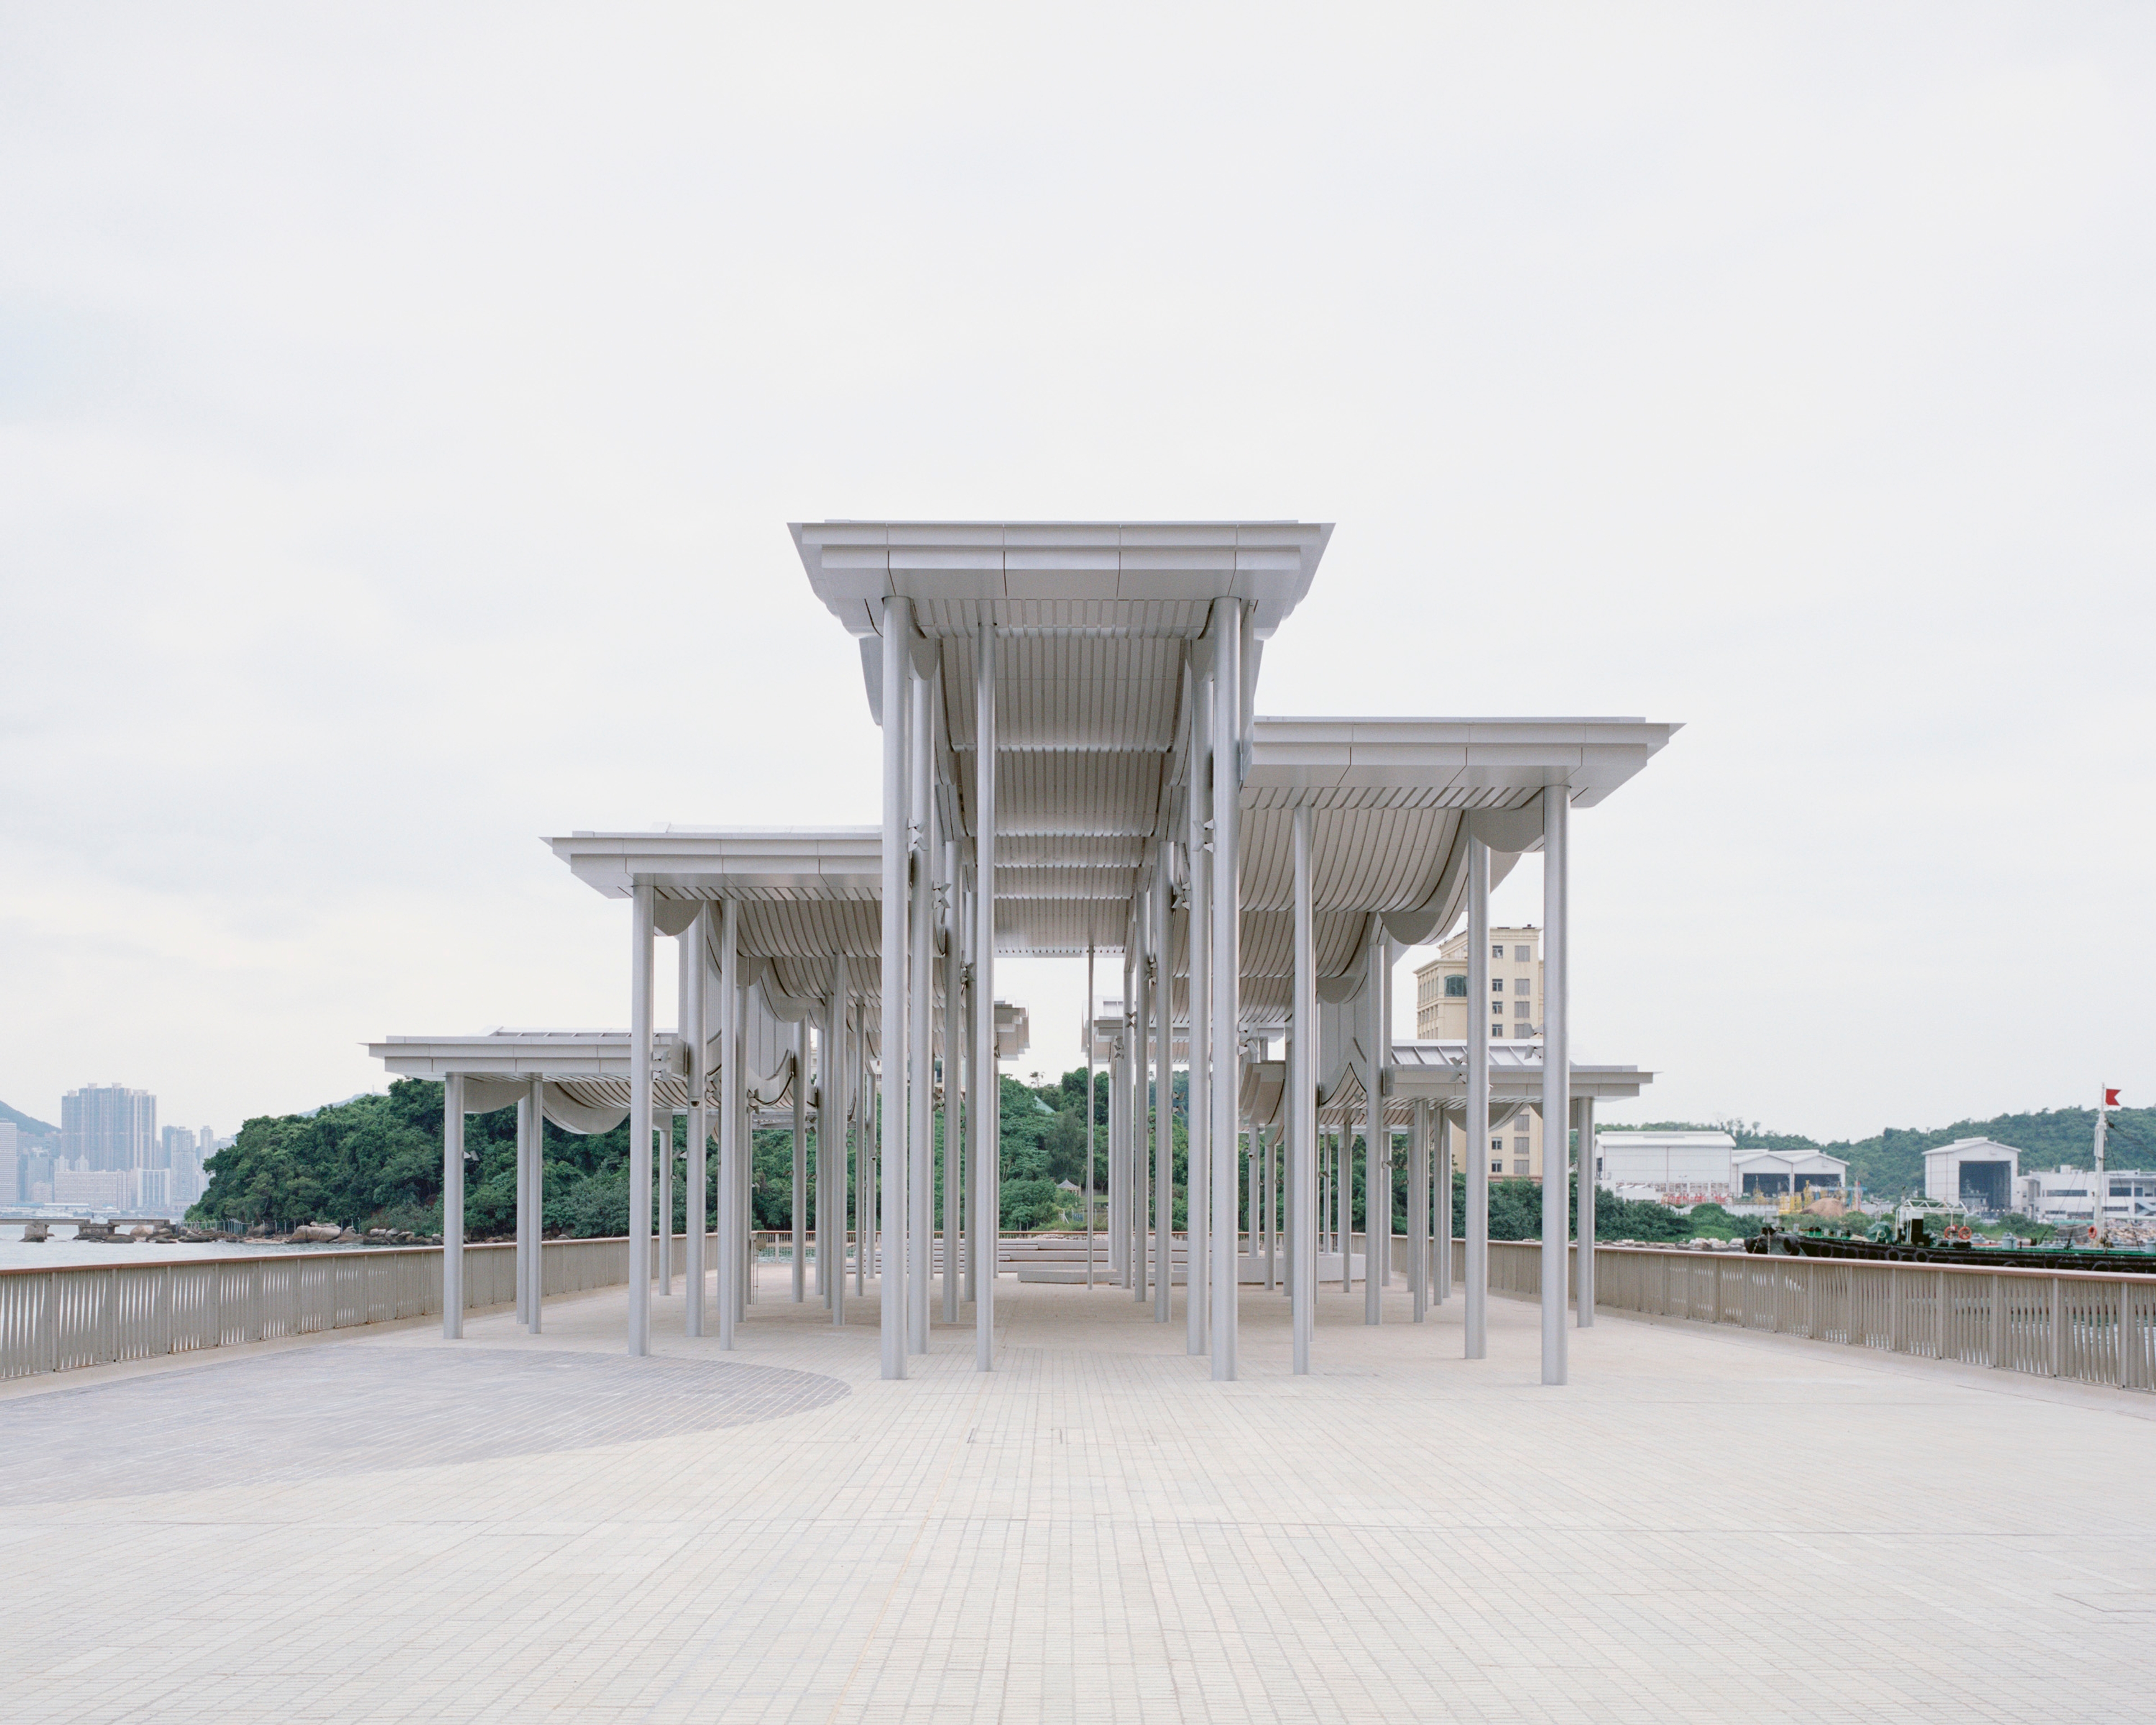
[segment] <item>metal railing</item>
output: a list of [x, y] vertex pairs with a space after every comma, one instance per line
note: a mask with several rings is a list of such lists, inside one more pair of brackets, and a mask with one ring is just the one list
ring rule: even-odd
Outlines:
[[[1597, 1246], [1597, 1309], [1732, 1327], [2087, 1383], [2156, 1390], [2156, 1277]], [[441, 1248], [399, 1247], [0, 1271], [0, 1379], [429, 1316], [441, 1312]], [[549, 1298], [626, 1282], [627, 1239], [548, 1240], [542, 1247], [542, 1291]], [[465, 1307], [470, 1312], [515, 1302], [515, 1246], [504, 1242], [465, 1248]], [[1497, 1294], [1532, 1300], [1540, 1296], [1540, 1243], [1490, 1242], [1490, 1288]], [[1394, 1235], [1389, 1256], [1397, 1275], [1409, 1259], [1405, 1238]], [[791, 1237], [758, 1230], [757, 1258]], [[1455, 1282], [1465, 1276], [1465, 1242], [1453, 1240]], [[715, 1262], [716, 1240], [707, 1237], [707, 1263]], [[683, 1240], [675, 1236], [677, 1272]]]
[[[341, 1250], [168, 1261], [0, 1271], [0, 1379], [439, 1314], [442, 1308], [442, 1248], [427, 1246]], [[628, 1276], [628, 1240], [611, 1238], [545, 1241], [542, 1254], [543, 1294], [552, 1297], [624, 1282]], [[465, 1309], [470, 1311], [515, 1303], [515, 1246], [506, 1242], [465, 1247]]]
[[[1663, 1249], [1597, 1246], [1596, 1308], [1726, 1326], [2123, 1389], [2156, 1390], [2156, 1277], [2082, 1271], [1892, 1263]], [[1525, 1299], [1540, 1297], [1540, 1243], [1492, 1241], [1489, 1246], [1491, 1291]], [[1455, 1277], [1464, 1275], [1464, 1243], [1453, 1241]], [[1573, 1259], [1568, 1284], [1577, 1291], [1577, 1259]]]

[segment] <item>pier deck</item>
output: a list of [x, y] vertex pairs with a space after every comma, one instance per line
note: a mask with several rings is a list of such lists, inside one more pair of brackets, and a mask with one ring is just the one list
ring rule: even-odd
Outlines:
[[1123, 1291], [1004, 1282], [998, 1372], [976, 1375], [971, 1324], [937, 1331], [907, 1383], [879, 1379], [874, 1297], [851, 1301], [842, 1332], [771, 1276], [732, 1354], [680, 1336], [680, 1301], [655, 1302], [653, 1358], [624, 1357], [620, 1291], [551, 1306], [543, 1337], [483, 1316], [458, 1344], [420, 1325], [24, 1381], [0, 1391], [0, 1558], [9, 1582], [0, 1636], [11, 1721], [266, 1720], [1605, 1720], [2107, 1719], [2156, 1712], [2156, 1506], [2132, 1486], [2156, 1438], [2156, 1398], [1764, 1337], [1605, 1317], [1573, 1338], [1573, 1383], [1541, 1388], [1534, 1307], [1494, 1300], [1489, 1360], [1460, 1360], [1457, 1301], [1424, 1325], [1362, 1326], [1363, 1296], [1323, 1296], [1315, 1376], [1290, 1377], [1286, 1301], [1245, 1293], [1242, 1383], [1221, 1386]]

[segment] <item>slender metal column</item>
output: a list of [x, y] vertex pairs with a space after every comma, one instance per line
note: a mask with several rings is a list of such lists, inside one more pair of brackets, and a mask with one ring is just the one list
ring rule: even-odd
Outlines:
[[808, 1022], [805, 1016], [795, 1024], [791, 1200], [792, 1301], [802, 1304], [806, 1296], [806, 1241], [808, 1222], [807, 1095], [808, 1086]]
[[514, 1186], [516, 1316], [520, 1327], [529, 1323], [531, 1238], [529, 1196], [530, 1174], [531, 1099], [527, 1093], [516, 1102]]
[[883, 824], [880, 1011], [878, 1026], [881, 1060], [879, 1173], [881, 1183], [880, 1368], [886, 1380], [905, 1378], [907, 1335], [906, 1169], [909, 858], [910, 855], [906, 737], [911, 688], [911, 607], [909, 599], [893, 594], [882, 604], [881, 714], [883, 744]]
[[[659, 1294], [670, 1297], [675, 1260], [673, 1220], [674, 1189], [673, 1111], [664, 1111], [656, 1129], [659, 1140], [658, 1195]], [[691, 952], [696, 924], [693, 922], [675, 937], [677, 988], [675, 1022], [677, 1040], [685, 1047], [688, 1041], [693, 974]]]
[[1125, 1043], [1120, 1033], [1111, 1052], [1108, 1089], [1109, 1117], [1106, 1149], [1109, 1209], [1107, 1224], [1111, 1283], [1122, 1286], [1127, 1276], [1127, 1230], [1123, 1212], [1127, 1171], [1126, 1144], [1130, 1096]]
[[943, 1317], [946, 1323], [955, 1324], [960, 1313], [959, 1248], [963, 1158], [961, 1131], [962, 1002], [964, 969], [960, 932], [959, 848], [956, 839], [947, 838], [943, 845], [943, 914], [941, 921], [945, 938], [942, 1091], [942, 1215]]
[[1170, 906], [1172, 865], [1169, 843], [1163, 838], [1156, 847], [1156, 886], [1152, 906], [1154, 925], [1152, 941], [1156, 955], [1153, 1020], [1155, 1048], [1156, 1096], [1153, 1135], [1153, 1213], [1155, 1245], [1155, 1322], [1166, 1324], [1172, 1317], [1173, 1237], [1173, 1126], [1172, 967]]
[[1440, 1305], [1450, 1298], [1453, 1281], [1451, 1246], [1456, 1226], [1453, 1199], [1454, 1189], [1450, 1132], [1450, 1111], [1441, 1104], [1436, 1110], [1435, 1129], [1436, 1142], [1435, 1177], [1439, 1183], [1436, 1236], [1439, 1245], [1435, 1296]]
[[1566, 1311], [1568, 1271], [1570, 1082], [1567, 1026], [1568, 988], [1566, 981], [1568, 837], [1568, 788], [1547, 785], [1542, 793], [1544, 843], [1544, 965], [1543, 1117], [1542, 1382], [1559, 1386], [1567, 1381]]
[[1207, 1353], [1211, 1347], [1209, 1314], [1211, 1289], [1209, 1191], [1211, 1117], [1209, 988], [1210, 888], [1207, 761], [1210, 684], [1201, 678], [1191, 682], [1188, 834], [1189, 892], [1186, 914], [1188, 995], [1186, 1340], [1188, 1354]]
[[654, 1004], [654, 888], [647, 882], [634, 886], [632, 920], [631, 1090], [630, 1110], [629, 1353], [639, 1358], [649, 1353], [650, 1286], [651, 1182], [653, 1076], [652, 1057]]
[[1281, 1230], [1279, 1182], [1281, 1153], [1280, 1133], [1276, 1131], [1264, 1131], [1260, 1133], [1264, 1149], [1265, 1216], [1266, 1266], [1265, 1286], [1269, 1291], [1277, 1291], [1280, 1286], [1279, 1248]]
[[545, 1287], [544, 1268], [544, 1080], [536, 1076], [531, 1081], [528, 1101], [532, 1120], [528, 1202], [531, 1220], [532, 1246], [529, 1271], [526, 1327], [531, 1334], [541, 1333]]
[[673, 1110], [661, 1109], [654, 1123], [658, 1168], [657, 1215], [654, 1232], [659, 1256], [658, 1293], [662, 1296], [671, 1296], [673, 1254], [672, 1210], [674, 1196]]
[[864, 999], [855, 1029], [851, 1056], [856, 1063], [856, 1077], [850, 1091], [854, 1101], [854, 1291], [857, 1297], [865, 1296], [873, 1227], [873, 1178], [870, 1170], [874, 1091], [868, 1049], [867, 1001]]
[[752, 1297], [754, 1266], [752, 1192], [753, 1143], [746, 1049], [747, 984], [741, 972], [737, 923], [733, 951], [737, 983], [730, 990], [735, 1032], [729, 1052], [742, 1081], [734, 1088], [730, 1106], [735, 1117], [737, 1153], [733, 1215], [737, 1236], [735, 1312], [737, 1322], [746, 1320], [747, 1305]]
[[998, 746], [995, 634], [992, 623], [983, 622], [978, 630], [976, 707], [976, 920], [974, 972], [977, 1019], [975, 1064], [980, 1148], [975, 1196], [979, 1249], [983, 1255], [976, 1300], [977, 1370], [993, 1369], [994, 1297], [999, 1229], [999, 1075], [997, 1055], [994, 998]]
[[966, 1058], [967, 1095], [965, 1131], [965, 1300], [978, 1304], [981, 1247], [980, 1209], [977, 1199], [984, 1178], [985, 1145], [980, 1125], [983, 1089], [979, 1065], [982, 1002], [978, 973], [971, 948], [978, 921], [978, 886], [969, 891], [967, 906], [968, 958], [965, 1000], [967, 1051]]
[[820, 1060], [821, 1070], [818, 1125], [819, 1197], [818, 1255], [834, 1325], [843, 1325], [846, 1286], [846, 1240], [848, 1229], [849, 1153], [851, 1076], [848, 1024], [851, 988], [845, 954], [834, 957], [833, 987]]
[[716, 1284], [720, 1346], [733, 1348], [742, 1242], [738, 1212], [738, 1169], [742, 1153], [741, 1122], [745, 1082], [740, 980], [738, 901], [729, 899], [721, 903], [717, 957], [721, 995], [720, 1113]]
[[1310, 1370], [1317, 1278], [1317, 1236], [1321, 1216], [1317, 1185], [1317, 1136], [1315, 1090], [1317, 1041], [1310, 811], [1300, 804], [1293, 811], [1293, 986], [1287, 1057], [1287, 1122], [1291, 1170], [1290, 1276], [1294, 1373], [1306, 1375]]
[[708, 1013], [711, 904], [702, 903], [681, 946], [680, 962], [689, 975], [682, 1029], [689, 1050], [687, 1149], [685, 1178], [687, 1214], [685, 1271], [685, 1332], [698, 1337], [705, 1334], [706, 1260], [706, 1203], [708, 1179], [707, 1147], [710, 1126], [706, 1100], [710, 1080]]
[[[1347, 1109], [1343, 1106], [1332, 1137], [1332, 1196], [1340, 1215], [1335, 1224], [1341, 1236], [1341, 1294], [1354, 1294], [1354, 1137]], [[1363, 1268], [1369, 1271], [1369, 1252], [1363, 1255]]]
[[1471, 836], [1468, 849], [1468, 978], [1469, 1009], [1466, 1048], [1468, 1087], [1466, 1124], [1466, 1183], [1464, 1358], [1477, 1359], [1486, 1358], [1486, 1332], [1490, 1093], [1488, 1034], [1490, 987], [1489, 906], [1490, 867], [1488, 846]]
[[1386, 1127], [1383, 1088], [1387, 1055], [1385, 997], [1389, 978], [1389, 940], [1380, 927], [1367, 957], [1364, 1076], [1366, 1101], [1364, 1220], [1366, 1242], [1365, 1323], [1372, 1326], [1382, 1322], [1382, 1293], [1389, 1281], [1390, 1210], [1389, 1135]]
[[1265, 1262], [1265, 1287], [1270, 1291], [1277, 1290], [1277, 1219], [1276, 1198], [1277, 1135], [1270, 1129], [1253, 1124], [1253, 1153], [1260, 1184], [1259, 1218], [1261, 1248]]
[[906, 1153], [907, 1341], [910, 1353], [927, 1353], [930, 1321], [931, 1264], [933, 1248], [932, 1073], [935, 983], [932, 900], [934, 839], [930, 780], [930, 747], [932, 737], [929, 680], [913, 671], [909, 654], [909, 718], [907, 739], [911, 782], [908, 816], [910, 889], [908, 987]]
[[1156, 1105], [1152, 1089], [1150, 1032], [1154, 954], [1147, 951], [1152, 922], [1148, 891], [1139, 895], [1137, 931], [1139, 957], [1136, 973], [1137, 991], [1132, 1029], [1134, 1083], [1133, 1136], [1131, 1160], [1132, 1285], [1133, 1303], [1142, 1305], [1149, 1299], [1151, 1259], [1147, 1245], [1151, 1190], [1150, 1155], [1152, 1112]]
[[1409, 1281], [1414, 1322], [1425, 1322], [1429, 1303], [1430, 1261], [1430, 1163], [1429, 1102], [1419, 1098], [1413, 1103], [1409, 1134], [1408, 1209]]
[[1086, 1154], [1085, 1189], [1086, 1251], [1086, 1287], [1091, 1291], [1095, 1285], [1094, 1249], [1095, 1227], [1095, 1134], [1096, 1104], [1095, 1089], [1095, 1026], [1097, 1003], [1095, 989], [1095, 947], [1089, 936], [1087, 952], [1087, 1001], [1083, 1029], [1086, 1059]]
[[1217, 602], [1214, 608], [1214, 715], [1211, 730], [1213, 857], [1211, 957], [1213, 1191], [1212, 1375], [1216, 1381], [1232, 1381], [1238, 1374], [1239, 1293], [1235, 1220], [1236, 1143], [1240, 1111], [1240, 897], [1238, 828], [1243, 711], [1242, 603], [1231, 598]]
[[1578, 1134], [1578, 1213], [1574, 1302], [1576, 1327], [1587, 1328], [1594, 1325], [1595, 1296], [1595, 1211], [1596, 1163], [1593, 1097], [1584, 1096], [1572, 1104], [1574, 1127]]
[[464, 1310], [465, 1156], [464, 1075], [452, 1073], [444, 1079], [443, 1281], [443, 1332], [445, 1339], [461, 1338]]

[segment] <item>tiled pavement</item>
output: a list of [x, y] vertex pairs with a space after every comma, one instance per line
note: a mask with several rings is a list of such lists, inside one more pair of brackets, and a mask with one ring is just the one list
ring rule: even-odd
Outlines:
[[1573, 1385], [1538, 1386], [1533, 1308], [1493, 1300], [1491, 1358], [1460, 1360], [1457, 1301], [1425, 1325], [1361, 1326], [1361, 1297], [1326, 1296], [1313, 1378], [1288, 1377], [1284, 1301], [1245, 1291], [1245, 1382], [1221, 1387], [1125, 1293], [1001, 1284], [999, 1371], [976, 1375], [971, 1329], [941, 1330], [908, 1383], [877, 1379], [871, 1296], [842, 1332], [783, 1300], [774, 1275], [732, 1355], [680, 1337], [680, 1301], [659, 1302], [654, 1360], [621, 1358], [619, 1293], [551, 1306], [543, 1338], [488, 1316], [452, 1345], [429, 1328], [348, 1335], [303, 1348], [43, 1380], [0, 1394], [0, 1716], [9, 1721], [1177, 1719], [2098, 1720], [2156, 1719], [2156, 1399], [1753, 1336], [1613, 1319], [1573, 1336]]

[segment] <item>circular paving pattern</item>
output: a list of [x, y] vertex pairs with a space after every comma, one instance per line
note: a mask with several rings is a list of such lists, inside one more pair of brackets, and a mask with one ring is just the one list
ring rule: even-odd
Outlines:
[[825, 1406], [850, 1394], [843, 1380], [815, 1373], [739, 1363], [456, 1345], [439, 1348], [324, 1346], [0, 1402], [0, 1506], [105, 1498], [562, 1451], [746, 1425]]

